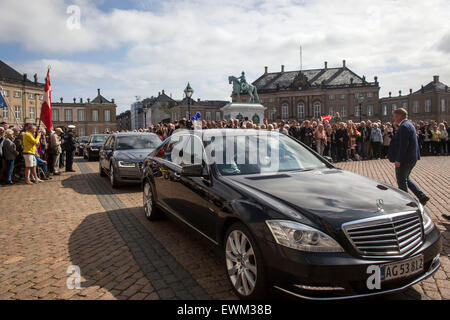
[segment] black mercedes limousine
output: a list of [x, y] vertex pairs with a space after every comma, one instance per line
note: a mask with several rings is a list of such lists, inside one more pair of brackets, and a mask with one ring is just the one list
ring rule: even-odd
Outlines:
[[274, 132], [251, 130], [218, 129], [198, 131], [179, 131], [166, 140], [144, 160], [142, 181], [144, 210], [148, 220], [154, 220], [166, 215], [185, 224], [216, 246], [224, 259], [224, 270], [237, 296], [243, 299], [261, 299], [274, 291], [304, 299], [344, 299], [371, 296], [401, 291], [433, 274], [440, 266], [441, 235], [420, 203], [408, 194], [387, 184], [336, 168], [332, 163], [293, 138]]

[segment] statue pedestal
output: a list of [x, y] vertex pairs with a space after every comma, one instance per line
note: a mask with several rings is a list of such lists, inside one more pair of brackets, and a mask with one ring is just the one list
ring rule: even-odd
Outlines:
[[224, 106], [221, 110], [223, 113], [225, 119], [229, 120], [230, 118], [235, 119], [245, 119], [246, 117], [251, 120], [256, 124], [262, 124], [264, 119], [264, 112], [266, 109], [264, 106], [258, 103], [239, 103], [233, 102]]

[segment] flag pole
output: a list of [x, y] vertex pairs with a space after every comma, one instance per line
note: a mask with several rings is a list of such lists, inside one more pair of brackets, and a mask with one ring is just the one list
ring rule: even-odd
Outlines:
[[4, 98], [6, 103], [7, 103], [8, 108], [9, 108], [13, 115], [15, 120], [18, 127], [20, 126], [17, 118], [9, 102], [9, 101], [8, 97], [4, 96], [3, 94], [4, 90], [3, 92], [3, 88], [0, 84], [0, 92], [2, 93], [2, 97]]

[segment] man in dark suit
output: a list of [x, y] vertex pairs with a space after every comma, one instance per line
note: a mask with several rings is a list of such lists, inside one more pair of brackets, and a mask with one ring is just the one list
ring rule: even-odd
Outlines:
[[408, 114], [406, 110], [401, 108], [395, 110], [393, 114], [394, 122], [398, 125], [398, 129], [391, 142], [388, 153], [388, 157], [390, 161], [395, 163], [396, 177], [399, 189], [408, 192], [408, 186], [419, 200], [422, 205], [424, 205], [430, 200], [410, 178], [411, 173], [418, 160], [420, 160], [420, 153], [417, 135], [415, 127], [407, 118]]

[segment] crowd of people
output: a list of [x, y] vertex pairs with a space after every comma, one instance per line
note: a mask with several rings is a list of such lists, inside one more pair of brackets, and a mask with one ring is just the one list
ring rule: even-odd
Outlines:
[[[288, 121], [270, 122], [266, 119], [263, 124], [256, 124], [248, 119], [234, 119], [215, 121], [198, 120], [197, 125], [201, 124], [202, 129], [226, 128], [276, 131], [293, 137], [315, 150], [321, 155], [330, 157], [334, 162], [357, 161], [387, 158], [389, 146], [399, 126], [394, 123], [377, 121], [373, 122], [369, 120], [356, 123], [350, 120], [344, 122], [338, 113], [330, 120], [311, 119], [302, 122], [294, 121]], [[11, 126], [3, 122], [0, 126], [0, 180], [5, 184], [12, 184], [19, 181], [23, 181], [28, 184], [32, 184], [51, 179], [51, 175], [58, 175], [66, 162], [66, 171], [73, 172], [71, 157], [75, 149], [74, 136], [71, 128], [65, 131], [60, 128], [50, 131], [32, 124], [25, 124], [23, 128], [19, 126]], [[434, 121], [427, 122], [421, 121], [413, 124], [416, 130], [421, 156], [434, 155], [450, 155], [450, 128], [446, 122], [438, 123]], [[162, 123], [134, 131], [155, 133], [163, 140], [170, 136], [177, 129], [189, 128], [193, 125], [191, 121], [185, 119], [172, 123]]]
[[39, 183], [46, 180], [51, 180], [53, 175], [60, 175], [65, 162], [66, 162], [66, 171], [73, 171], [72, 168], [67, 166], [67, 162], [64, 158], [64, 153], [71, 154], [75, 149], [72, 137], [73, 135], [70, 129], [65, 132], [60, 128], [57, 128], [53, 131], [49, 131], [42, 127], [27, 123], [23, 126], [9, 126], [5, 123], [0, 123], [0, 180], [2, 184], [11, 185], [18, 182], [23, 182], [30, 185]]
[[[294, 137], [315, 150], [323, 156], [331, 157], [334, 162], [356, 161], [387, 158], [389, 146], [393, 137], [399, 126], [390, 122], [383, 123], [379, 121], [373, 122], [369, 120], [356, 123], [351, 120], [343, 121], [338, 112], [332, 119], [323, 121], [316, 119], [307, 120], [302, 122], [292, 121], [269, 122], [265, 119], [263, 124], [256, 124], [247, 119], [235, 119], [215, 121], [201, 120], [202, 129], [224, 128], [266, 130], [271, 131], [275, 130]], [[417, 136], [422, 156], [435, 155], [449, 155], [450, 149], [450, 128], [446, 122], [441, 123], [420, 121], [412, 124], [416, 127]], [[142, 132], [152, 132], [160, 136], [163, 140], [171, 135], [176, 129], [189, 127], [190, 123], [184, 119], [173, 123], [169, 123], [153, 125], [146, 129], [135, 130]]]

